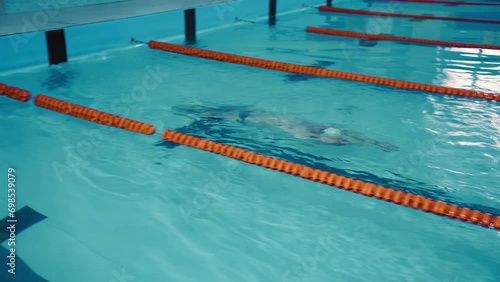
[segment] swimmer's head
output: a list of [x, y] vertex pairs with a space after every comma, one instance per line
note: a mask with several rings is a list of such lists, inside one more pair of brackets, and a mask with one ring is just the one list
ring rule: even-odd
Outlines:
[[341, 133], [339, 129], [329, 127], [323, 130], [322, 135], [327, 136], [333, 137], [337, 137], [341, 135]]

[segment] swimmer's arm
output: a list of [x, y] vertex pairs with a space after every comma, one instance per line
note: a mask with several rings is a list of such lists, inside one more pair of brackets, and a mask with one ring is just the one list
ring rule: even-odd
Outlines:
[[375, 145], [379, 145], [380, 142], [377, 141], [369, 138], [365, 136], [361, 133], [354, 131], [350, 130], [342, 129], [341, 133], [344, 135], [359, 141], [358, 143], [363, 143]]
[[364, 143], [378, 146], [382, 148], [387, 151], [397, 151], [398, 147], [388, 143], [384, 142], [382, 142], [368, 138], [362, 134], [361, 133], [350, 130], [342, 130], [342, 133], [347, 136], [357, 139], [360, 143]]

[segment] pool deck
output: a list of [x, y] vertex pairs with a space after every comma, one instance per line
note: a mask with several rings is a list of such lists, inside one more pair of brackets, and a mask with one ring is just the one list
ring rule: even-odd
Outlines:
[[129, 0], [125, 1], [93, 5], [58, 9], [54, 6], [44, 10], [31, 12], [0, 15], [0, 36], [18, 34], [28, 32], [45, 31], [79, 25], [106, 21], [171, 11], [188, 9], [198, 7], [230, 2], [235, 0], [186, 0], [180, 1], [158, 0]]

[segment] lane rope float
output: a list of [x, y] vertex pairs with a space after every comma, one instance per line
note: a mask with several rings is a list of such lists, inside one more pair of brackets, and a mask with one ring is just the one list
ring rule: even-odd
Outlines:
[[70, 115], [82, 119], [104, 125], [118, 128], [147, 135], [152, 135], [155, 131], [155, 127], [152, 125], [118, 116], [103, 112], [79, 105], [74, 104], [61, 100], [40, 94], [35, 97], [34, 102], [37, 106], [64, 114]]
[[494, 217], [490, 214], [467, 208], [462, 208], [455, 205], [450, 205], [442, 201], [438, 201], [417, 195], [396, 190], [339, 175], [267, 156], [233, 146], [211, 141], [182, 133], [169, 130], [165, 130], [162, 134], [162, 138], [171, 142], [218, 154], [248, 163], [287, 173], [291, 175], [318, 182], [349, 191], [400, 205], [418, 210], [422, 210], [426, 212], [431, 212], [437, 215], [452, 218], [486, 227], [492, 228], [500, 230], [500, 216]]
[[488, 6], [500, 6], [500, 3], [482, 2], [476, 2], [458, 1], [454, 1], [434, 0], [389, 0], [392, 2], [399, 2], [406, 3], [404, 2], [413, 3], [434, 4], [458, 5], [469, 5]]
[[467, 18], [450, 17], [438, 16], [425, 15], [407, 14], [391, 13], [385, 12], [369, 11], [349, 9], [341, 8], [337, 8], [325, 6], [320, 6], [319, 9], [324, 12], [330, 12], [363, 15], [379, 16], [394, 17], [408, 18], [417, 19], [421, 19], [442, 20], [457, 21], [472, 22], [487, 23], [500, 24], [500, 20], [485, 19]]
[[385, 78], [326, 69], [281, 62], [262, 59], [243, 56], [220, 52], [213, 51], [173, 44], [150, 40], [148, 44], [149, 48], [207, 59], [250, 66], [255, 67], [285, 72], [340, 79], [367, 83], [386, 86], [400, 89], [422, 91], [440, 94], [483, 99], [493, 101], [500, 101], [500, 95], [492, 93], [488, 93], [471, 90], [425, 84]]
[[30, 100], [31, 94], [26, 90], [0, 83], [0, 96], [4, 95], [12, 99], [18, 100], [22, 102], [27, 102]]
[[306, 30], [307, 32], [312, 33], [337, 36], [351, 37], [372, 40], [391, 41], [408, 42], [422, 44], [442, 46], [453, 47], [468, 48], [487, 49], [500, 50], [500, 46], [489, 45], [469, 43], [452, 42], [435, 40], [424, 39], [416, 38], [403, 37], [388, 35], [373, 34], [339, 30], [330, 29], [314, 27], [307, 27]]

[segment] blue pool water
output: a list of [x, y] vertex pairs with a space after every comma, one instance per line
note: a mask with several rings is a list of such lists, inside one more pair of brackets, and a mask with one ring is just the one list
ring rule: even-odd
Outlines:
[[3, 4], [4, 12], [7, 14], [19, 13], [26, 12], [30, 12], [49, 9], [53, 9], [54, 5], [57, 7], [65, 8], [70, 7], [77, 7], [89, 5], [94, 5], [108, 3], [126, 1], [124, 0], [25, 0], [21, 1], [9, 0], [2, 0]]
[[[26, 104], [1, 98], [0, 127], [8, 138], [1, 138], [2, 168], [17, 167], [18, 206], [28, 205], [48, 218], [18, 235], [18, 256], [47, 281], [494, 281], [499, 278], [500, 237], [497, 231], [383, 202], [185, 146], [169, 147], [158, 136], [163, 129], [180, 129], [196, 121], [195, 117], [174, 112], [171, 107], [184, 104], [241, 105], [302, 121], [349, 129], [399, 148], [395, 152], [368, 145], [335, 146], [298, 138], [270, 126], [244, 124], [231, 120], [209, 123], [191, 130], [194, 135], [412, 193], [500, 215], [500, 109], [497, 103], [394, 89], [334, 79], [295, 77], [284, 73], [217, 62], [153, 50], [141, 44], [123, 50], [99, 53], [57, 66], [32, 68], [2, 75], [3, 83], [155, 125], [158, 134], [145, 136], [80, 120]], [[372, 25], [374, 18], [346, 15], [327, 15], [311, 9], [282, 16], [273, 29], [258, 21], [200, 33], [197, 47], [245, 55], [418, 82], [500, 93], [498, 82], [500, 53], [486, 50], [472, 50], [382, 42], [372, 47], [359, 47], [357, 40], [305, 34], [306, 25], [352, 30]], [[381, 27], [381, 33], [445, 40], [480, 43], [500, 36], [490, 25], [463, 24], [397, 19]], [[404, 5], [403, 13], [421, 13], [432, 5]], [[456, 7], [447, 9], [448, 16], [464, 16], [470, 8]], [[153, 78], [153, 87], [144, 87], [144, 77]], [[170, 42], [181, 43], [179, 38], [165, 38]], [[389, 6], [375, 4], [380, 12]], [[0, 181], [6, 183], [5, 173], [1, 173]], [[367, 7], [350, 3], [349, 8]], [[0, 217], [8, 214], [1, 208]]]

